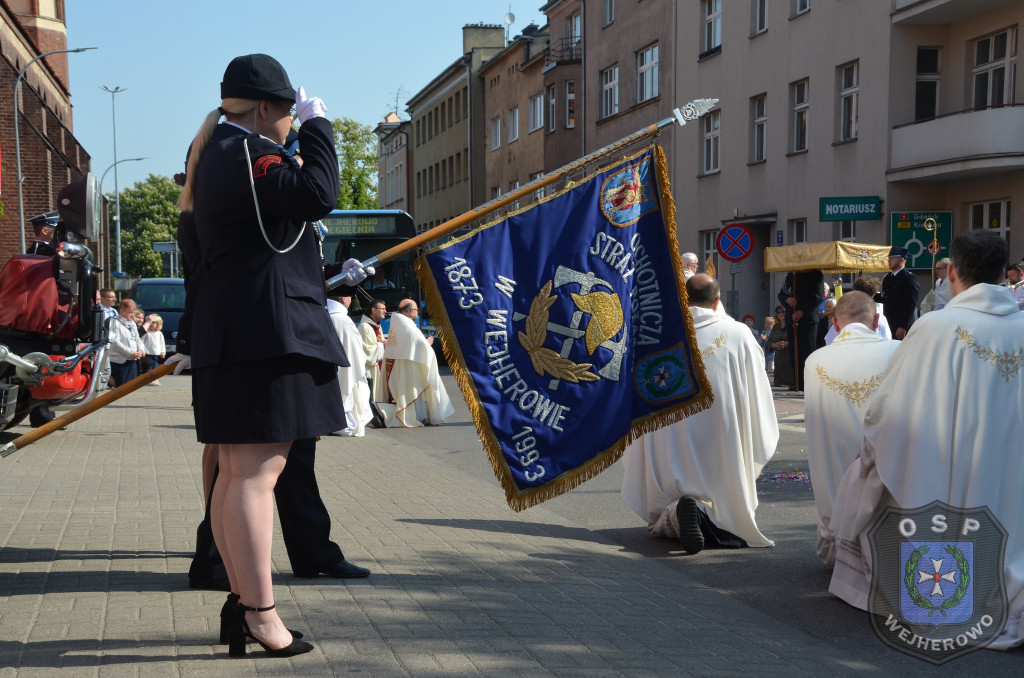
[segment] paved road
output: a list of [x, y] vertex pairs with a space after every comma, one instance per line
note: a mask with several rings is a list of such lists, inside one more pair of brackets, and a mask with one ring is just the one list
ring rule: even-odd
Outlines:
[[[575, 676], [924, 675], [1016, 675], [1022, 654], [983, 652], [937, 669], [895, 653], [875, 640], [864, 616], [823, 595], [824, 576], [809, 549], [811, 494], [801, 483], [764, 484], [761, 518], [764, 531], [779, 542], [776, 549], [682, 555], [669, 541], [649, 539], [641, 523], [618, 499], [619, 470], [615, 467], [566, 496], [517, 514], [508, 509], [461, 404], [451, 425], [427, 429], [375, 431], [359, 440], [328, 438], [321, 442], [318, 463], [322, 493], [335, 519], [334, 535], [352, 560], [372, 568], [374, 575], [362, 581], [292, 579], [280, 535], [275, 540], [275, 597], [285, 620], [306, 632], [318, 649], [294, 660], [232, 659], [213, 641], [223, 594], [188, 590], [185, 576], [201, 507], [198, 447], [192, 430], [187, 378], [173, 377], [129, 397], [0, 462], [0, 676], [198, 675]], [[778, 468], [802, 467], [798, 428], [787, 430]], [[797, 404], [780, 404], [783, 419], [797, 417]]]

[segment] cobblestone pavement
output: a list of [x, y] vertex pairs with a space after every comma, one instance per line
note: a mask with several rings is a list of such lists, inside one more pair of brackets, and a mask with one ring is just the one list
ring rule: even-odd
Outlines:
[[[188, 378], [168, 377], [161, 387], [148, 387], [0, 461], [0, 676], [321, 675], [643, 676], [870, 675], [873, 666], [791, 628], [640, 554], [628, 552], [597, 534], [539, 507], [520, 515], [509, 510], [497, 482], [485, 482], [423, 456], [410, 435], [408, 446], [369, 432], [363, 439], [325, 438], [319, 446], [317, 462], [323, 496], [335, 519], [333, 535], [353, 562], [372, 568], [368, 580], [295, 579], [291, 576], [279, 530], [275, 541], [275, 596], [283, 619], [314, 642], [316, 651], [293, 659], [268, 659], [256, 648], [244, 659], [231, 659], [216, 639], [223, 594], [188, 589], [186, 574], [202, 509], [199, 445], [194, 441]], [[17, 426], [2, 436], [5, 441], [29, 429]]]

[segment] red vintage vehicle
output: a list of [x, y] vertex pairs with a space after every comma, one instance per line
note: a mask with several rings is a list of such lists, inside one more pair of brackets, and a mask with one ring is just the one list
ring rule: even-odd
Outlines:
[[0, 430], [13, 426], [28, 417], [32, 426], [38, 426], [53, 418], [52, 407], [76, 406], [89, 400], [95, 393], [95, 375], [106, 356], [107, 330], [102, 308], [95, 304], [100, 268], [94, 265], [88, 243], [97, 236], [100, 212], [95, 177], [90, 174], [64, 187], [58, 195], [56, 255], [19, 254], [11, 258], [0, 271]]

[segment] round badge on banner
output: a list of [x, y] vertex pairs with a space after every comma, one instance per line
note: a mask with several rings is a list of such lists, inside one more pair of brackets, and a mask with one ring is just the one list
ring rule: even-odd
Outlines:
[[754, 242], [753, 236], [748, 228], [740, 224], [731, 224], [721, 229], [716, 239], [716, 247], [719, 255], [731, 262], [741, 261], [751, 254]]

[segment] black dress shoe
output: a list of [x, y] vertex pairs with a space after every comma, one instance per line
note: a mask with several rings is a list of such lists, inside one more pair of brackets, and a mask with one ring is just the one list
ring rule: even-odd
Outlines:
[[220, 579], [215, 577], [205, 578], [197, 578], [189, 577], [189, 587], [193, 589], [221, 591], [231, 592], [230, 582], [226, 579]]
[[685, 551], [692, 556], [704, 549], [704, 539], [700, 528], [697, 505], [695, 499], [691, 497], [685, 496], [679, 499], [676, 508], [677, 520], [679, 524], [680, 541]]
[[293, 575], [299, 578], [315, 578], [322, 574], [328, 576], [336, 578], [364, 578], [369, 576], [370, 570], [353, 564], [344, 559], [336, 563], [325, 567], [319, 571], [311, 573], [303, 573], [295, 572]]

